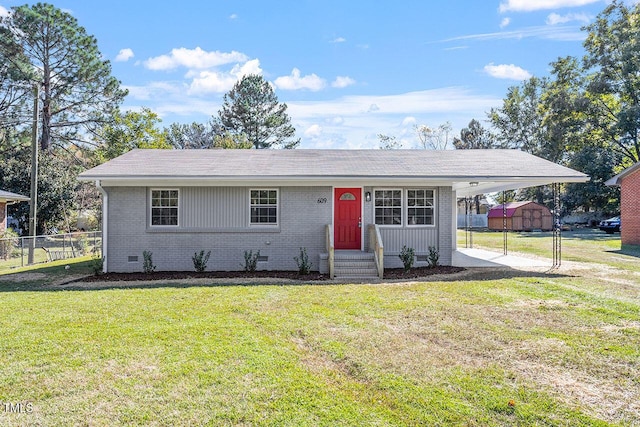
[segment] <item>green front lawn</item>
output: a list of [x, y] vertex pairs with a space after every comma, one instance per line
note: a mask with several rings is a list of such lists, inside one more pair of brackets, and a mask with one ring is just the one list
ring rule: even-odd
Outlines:
[[49, 285], [70, 272], [88, 268], [84, 263], [46, 268], [47, 286], [41, 286], [32, 274], [18, 281], [15, 275], [0, 276], [0, 356], [0, 403], [30, 403], [31, 412], [13, 413], [0, 406], [0, 425], [168, 425], [289, 425], [293, 426], [378, 425], [552, 426], [639, 425], [640, 417], [640, 284], [628, 278], [637, 272], [640, 258], [628, 257], [626, 271], [609, 265], [607, 278], [597, 276], [601, 264], [583, 272], [525, 273], [516, 271], [437, 282], [339, 285], [158, 285], [154, 287], [60, 290]]

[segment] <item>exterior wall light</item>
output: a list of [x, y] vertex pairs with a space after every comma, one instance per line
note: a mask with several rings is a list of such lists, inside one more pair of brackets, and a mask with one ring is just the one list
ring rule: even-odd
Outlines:
[[365, 191], [365, 200], [366, 202], [370, 202], [371, 200], [371, 192], [367, 191], [366, 193]]
[[479, 182], [469, 182], [469, 186], [471, 187], [475, 187], [479, 185]]

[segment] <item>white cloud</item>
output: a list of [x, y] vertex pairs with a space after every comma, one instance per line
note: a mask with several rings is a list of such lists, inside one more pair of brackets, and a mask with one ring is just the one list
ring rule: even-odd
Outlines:
[[0, 17], [5, 17], [9, 15], [9, 11], [7, 9], [0, 5]]
[[[416, 118], [416, 123], [427, 123], [435, 125], [449, 121], [453, 124], [453, 135], [467, 125], [470, 117], [483, 118], [489, 110], [502, 104], [502, 98], [478, 95], [459, 87], [445, 88], [382, 96], [373, 95], [365, 96], [347, 96], [325, 101], [287, 101], [288, 111], [295, 126], [300, 130], [298, 136], [302, 138], [301, 148], [379, 148], [378, 134], [396, 135], [407, 149], [416, 146], [418, 142], [412, 128], [414, 124], [408, 117]], [[322, 134], [314, 138], [307, 138], [302, 132], [315, 124], [322, 126]], [[378, 111], [374, 114], [368, 113], [372, 105], [378, 106]], [[337, 117], [343, 119], [334, 122]]]
[[322, 127], [317, 124], [313, 124], [304, 131], [304, 136], [310, 138], [315, 138], [319, 137], [322, 133]]
[[402, 126], [406, 126], [415, 124], [416, 122], [416, 118], [412, 116], [407, 116], [409, 117], [405, 117], [402, 122]]
[[[297, 131], [297, 136], [302, 139], [302, 148], [378, 148], [380, 144], [376, 134], [397, 135], [405, 147], [409, 148], [418, 145], [412, 126], [417, 123], [426, 123], [433, 125], [450, 121], [454, 128], [453, 135], [468, 124], [470, 118], [482, 118], [491, 108], [502, 105], [502, 97], [473, 93], [469, 89], [458, 87], [447, 87], [436, 89], [390, 95], [345, 96], [315, 101], [297, 101], [287, 100], [288, 112]], [[146, 106], [159, 114], [167, 124], [176, 121], [186, 122], [207, 120], [221, 107], [222, 93], [206, 94], [200, 96], [191, 92], [195, 89], [189, 87], [189, 81], [176, 80], [156, 82], [145, 86], [126, 86], [130, 93], [123, 108], [139, 108]], [[378, 110], [374, 115], [369, 112], [376, 105]], [[238, 66], [234, 72], [239, 74], [244, 67]], [[258, 60], [253, 60], [252, 65], [257, 68]], [[251, 66], [246, 64], [245, 70]]]
[[307, 89], [313, 91], [318, 91], [322, 89], [326, 86], [326, 81], [315, 74], [305, 75], [307, 76], [301, 76], [299, 69], [294, 68], [289, 76], [282, 76], [275, 79], [274, 83], [277, 88], [285, 90], [292, 90]]
[[532, 76], [529, 72], [520, 67], [513, 64], [504, 64], [494, 65], [492, 62], [484, 67], [484, 71], [489, 75], [493, 77], [501, 79], [522, 80], [526, 80]]
[[254, 59], [243, 64], [234, 66], [229, 72], [206, 70], [200, 71], [194, 74], [189, 72], [187, 76], [194, 77], [187, 93], [192, 95], [214, 93], [221, 93], [229, 91], [239, 79], [246, 75], [253, 74], [262, 74], [262, 70], [258, 59]]
[[215, 67], [226, 64], [244, 62], [248, 59], [246, 55], [237, 51], [227, 52], [214, 51], [208, 52], [198, 47], [194, 49], [180, 48], [172, 49], [171, 54], [154, 57], [147, 59], [144, 63], [145, 67], [152, 70], [170, 70], [181, 66], [191, 69], [205, 69]]
[[571, 13], [564, 15], [560, 15], [556, 13], [551, 13], [546, 20], [547, 25], [553, 25], [562, 24], [575, 21], [580, 22], [584, 24], [588, 24], [591, 20], [590, 16], [584, 13]]
[[506, 0], [506, 2], [500, 4], [499, 11], [502, 13], [509, 11], [522, 12], [529, 12], [539, 10], [557, 9], [567, 7], [575, 7], [582, 6], [601, 1], [602, 0]]
[[348, 86], [352, 85], [356, 83], [355, 80], [347, 76], [338, 76], [331, 84], [332, 87], [337, 88], [344, 88]]
[[135, 56], [133, 50], [129, 48], [124, 48], [126, 49], [121, 49], [115, 59], [116, 62], [125, 62], [127, 61]]
[[235, 14], [231, 14], [229, 17], [230, 20], [236, 20], [238, 17], [238, 15], [234, 13]]
[[338, 37], [334, 39], [330, 42], [335, 43], [342, 43], [346, 42], [346, 39], [342, 37]]
[[504, 28], [506, 27], [510, 24], [511, 20], [509, 17], [504, 17], [506, 18], [503, 18], [500, 24], [500, 28]]
[[512, 39], [537, 38], [554, 40], [569, 41], [581, 41], [585, 39], [585, 33], [578, 28], [563, 26], [546, 26], [540, 26], [530, 27], [512, 31], [504, 31], [489, 33], [474, 34], [455, 37], [443, 40], [440, 42], [455, 42], [471, 40], [486, 41]]

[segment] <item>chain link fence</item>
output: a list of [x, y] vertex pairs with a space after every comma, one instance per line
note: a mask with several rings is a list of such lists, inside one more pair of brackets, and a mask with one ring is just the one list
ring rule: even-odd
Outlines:
[[91, 256], [101, 257], [102, 237], [102, 231], [94, 231], [92, 232], [80, 232], [30, 237], [12, 237], [0, 239], [0, 271], [28, 265], [92, 255]]

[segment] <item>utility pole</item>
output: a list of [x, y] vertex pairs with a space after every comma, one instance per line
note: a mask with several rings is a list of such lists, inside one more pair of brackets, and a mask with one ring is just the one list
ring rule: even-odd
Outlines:
[[38, 133], [39, 111], [39, 107], [38, 103], [39, 99], [39, 84], [34, 84], [34, 101], [33, 114], [32, 135], [31, 166], [31, 178], [30, 201], [29, 232], [30, 237], [29, 245], [28, 264], [33, 264], [35, 251], [36, 239], [37, 211], [37, 198], [38, 164], [38, 143], [37, 139]]

